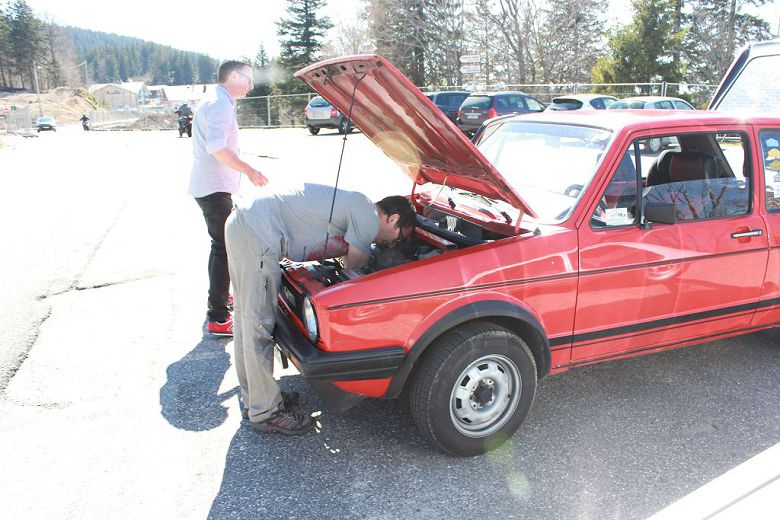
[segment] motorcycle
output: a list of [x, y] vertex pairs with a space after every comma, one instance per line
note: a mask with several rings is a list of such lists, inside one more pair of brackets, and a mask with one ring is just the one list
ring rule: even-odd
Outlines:
[[180, 115], [178, 119], [178, 130], [180, 139], [185, 132], [189, 138], [192, 136], [192, 123], [193, 115]]

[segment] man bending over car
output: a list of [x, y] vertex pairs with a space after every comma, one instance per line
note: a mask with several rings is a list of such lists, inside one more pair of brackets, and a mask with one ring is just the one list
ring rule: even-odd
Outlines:
[[311, 416], [294, 410], [298, 395], [283, 395], [273, 376], [273, 333], [281, 273], [279, 262], [283, 257], [294, 261], [320, 260], [325, 258], [344, 257], [347, 268], [360, 268], [368, 263], [371, 243], [384, 244], [408, 237], [413, 231], [416, 220], [415, 209], [409, 200], [400, 196], [389, 196], [374, 204], [363, 194], [315, 184], [305, 184], [298, 188], [281, 192], [267, 192], [255, 200], [239, 205], [227, 221], [225, 235], [229, 269], [234, 291], [234, 335], [235, 363], [239, 381], [244, 414], [256, 431], [298, 435], [308, 431], [315, 425]]

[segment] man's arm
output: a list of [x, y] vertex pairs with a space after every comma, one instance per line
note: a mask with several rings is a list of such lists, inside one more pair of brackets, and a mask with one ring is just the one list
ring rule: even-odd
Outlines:
[[346, 268], [360, 268], [365, 266], [368, 262], [369, 258], [369, 254], [364, 252], [350, 244], [348, 247], [346, 258]]
[[247, 163], [240, 159], [237, 154], [228, 148], [224, 148], [211, 154], [215, 159], [224, 165], [229, 167], [246, 175], [253, 184], [257, 186], [263, 186], [268, 183], [268, 179], [260, 172], [252, 167]]

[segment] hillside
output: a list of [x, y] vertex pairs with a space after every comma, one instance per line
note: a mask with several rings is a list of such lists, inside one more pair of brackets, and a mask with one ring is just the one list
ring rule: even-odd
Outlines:
[[[55, 117], [60, 124], [76, 123], [82, 114], [86, 114], [95, 109], [76, 89], [68, 87], [59, 87], [50, 91], [41, 93], [40, 97], [43, 114]], [[33, 115], [38, 116], [38, 99], [35, 93], [10, 93], [0, 91], [0, 108], [15, 106], [20, 108], [31, 104]]]
[[73, 46], [74, 51], [79, 60], [86, 61], [91, 83], [103, 83], [134, 80], [144, 80], [150, 84], [180, 85], [211, 82], [218, 65], [218, 61], [206, 55], [182, 50], [136, 38], [72, 27], [65, 27], [61, 29]]

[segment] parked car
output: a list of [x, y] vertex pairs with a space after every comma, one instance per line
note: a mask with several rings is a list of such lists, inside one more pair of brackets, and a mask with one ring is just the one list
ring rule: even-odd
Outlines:
[[38, 132], [51, 130], [52, 131], [56, 131], [56, 121], [54, 117], [48, 116], [42, 116], [36, 119], [36, 127]]
[[[408, 388], [412, 418], [425, 439], [448, 454], [471, 456], [496, 447], [514, 434], [530, 410], [539, 379], [579, 367], [776, 327], [780, 319], [780, 232], [780, 189], [766, 184], [762, 168], [779, 168], [780, 118], [699, 111], [629, 111], [553, 112], [501, 118], [488, 122], [476, 145], [455, 131], [442, 114], [428, 110], [428, 101], [395, 67], [380, 56], [354, 56], [323, 61], [295, 74], [344, 111], [353, 88], [357, 85], [353, 117], [356, 126], [410, 175], [410, 198], [419, 213], [415, 235], [395, 250], [396, 261], [386, 263], [387, 250], [375, 249], [368, 267], [360, 271], [345, 269], [337, 259], [284, 265], [275, 338], [282, 352], [323, 397], [330, 410], [343, 410], [363, 398], [397, 398]], [[647, 155], [636, 143], [661, 136], [676, 144], [660, 156]]]
[[689, 103], [682, 99], [672, 97], [650, 96], [637, 96], [635, 97], [629, 97], [617, 100], [608, 107], [610, 109], [651, 109], [674, 110], [694, 110], [695, 108]]
[[456, 123], [461, 130], [468, 135], [473, 135], [487, 119], [507, 114], [521, 114], [533, 112], [540, 112], [544, 110], [544, 105], [533, 97], [521, 92], [502, 92], [498, 93], [475, 93], [468, 96], [463, 102], [458, 112]]
[[[609, 109], [645, 109], [654, 110], [695, 110], [695, 108], [687, 102], [678, 98], [654, 96], [639, 96], [620, 99], [610, 105]], [[651, 153], [657, 153], [666, 148], [670, 145], [670, 141], [667, 139], [650, 139], [645, 143]]]
[[344, 134], [352, 131], [352, 126], [348, 124], [347, 118], [335, 108], [325, 98], [318, 96], [314, 96], [308, 103], [304, 112], [304, 122], [309, 131], [312, 135], [317, 135], [322, 128], [333, 128], [337, 129], [339, 133]]
[[425, 94], [451, 121], [456, 122], [458, 111], [462, 103], [471, 93], [464, 91], [446, 91], [442, 92], [427, 93]]
[[597, 94], [573, 94], [575, 95], [560, 96], [553, 99], [551, 103], [545, 108], [545, 111], [580, 110], [599, 110], [609, 108], [611, 104], [618, 99], [612, 96]]

